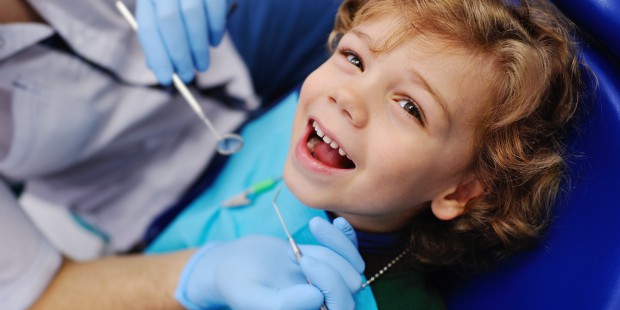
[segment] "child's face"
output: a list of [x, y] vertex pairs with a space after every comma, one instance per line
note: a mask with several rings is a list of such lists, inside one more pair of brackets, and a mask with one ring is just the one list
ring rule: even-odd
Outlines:
[[[390, 23], [398, 20], [397, 15], [373, 18], [343, 36], [335, 53], [306, 79], [302, 89], [294, 121], [292, 140], [284, 174], [287, 185], [301, 201], [312, 207], [331, 210], [346, 218], [357, 228], [372, 231], [390, 231], [403, 226], [421, 207], [432, 205], [433, 211], [439, 218], [450, 219], [462, 213], [464, 204], [472, 195], [470, 166], [472, 162], [474, 131], [486, 92], [484, 76], [488, 69], [480, 65], [483, 61], [461, 49], [448, 48], [443, 44], [432, 43], [421, 36], [412, 36], [396, 46], [380, 54], [372, 54], [370, 44], [379, 43], [390, 35]], [[313, 125], [315, 121], [323, 133], [339, 145], [335, 150], [320, 142]], [[347, 155], [340, 157], [339, 151]]]

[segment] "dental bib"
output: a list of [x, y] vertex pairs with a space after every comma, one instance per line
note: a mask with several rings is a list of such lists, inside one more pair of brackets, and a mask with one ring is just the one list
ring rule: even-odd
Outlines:
[[[251, 204], [242, 207], [228, 208], [221, 205], [227, 199], [261, 181], [279, 176], [283, 169], [289, 146], [293, 118], [298, 98], [298, 92], [293, 92], [270, 111], [249, 123], [240, 132], [246, 142], [243, 149], [238, 153], [232, 156], [211, 187], [207, 189], [174, 220], [147, 248], [147, 253], [162, 253], [196, 247], [215, 241], [228, 241], [252, 234], [268, 235], [286, 240], [286, 236], [271, 203], [277, 189], [269, 190], [254, 198]], [[278, 203], [283, 217], [294, 239], [300, 244], [317, 244], [308, 228], [309, 219], [317, 216], [327, 219], [325, 211], [310, 208], [304, 205], [289, 191], [284, 187], [278, 198]], [[371, 288], [367, 287], [355, 295], [356, 309], [363, 310], [377, 309]]]

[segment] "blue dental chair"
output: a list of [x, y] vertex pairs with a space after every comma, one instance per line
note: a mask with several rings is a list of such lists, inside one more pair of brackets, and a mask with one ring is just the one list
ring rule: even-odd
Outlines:
[[555, 5], [580, 27], [584, 59], [598, 79], [598, 88], [590, 93], [588, 98], [593, 104], [580, 126], [581, 132], [572, 139], [570, 150], [574, 158], [571, 162], [571, 183], [555, 211], [555, 220], [546, 237], [536, 249], [514, 257], [494, 271], [477, 277], [452, 283], [443, 291], [449, 309], [620, 309], [620, 202], [618, 195], [620, 188], [620, 0], [554, 0]]

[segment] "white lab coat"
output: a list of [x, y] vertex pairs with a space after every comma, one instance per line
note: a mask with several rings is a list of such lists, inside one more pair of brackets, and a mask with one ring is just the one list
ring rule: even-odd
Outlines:
[[[143, 55], [134, 33], [116, 11], [111, 0], [74, 1], [70, 0], [28, 0], [49, 25], [23, 24], [0, 25], [0, 181], [0, 217], [0, 309], [20, 309], [28, 307], [43, 290], [60, 264], [60, 253], [26, 217], [6, 184], [16, 182], [25, 183], [25, 190], [20, 201], [42, 205], [51, 210], [68, 210], [109, 238], [102, 255], [127, 250], [139, 240], [152, 219], [181, 196], [208, 163], [214, 154], [215, 140], [178, 93], [155, 87], [156, 79], [146, 67]], [[227, 37], [212, 54], [211, 68], [197, 78], [197, 87], [203, 89], [224, 85], [227, 94], [244, 101], [250, 110], [258, 105], [247, 71]], [[229, 108], [220, 102], [200, 95], [193, 90], [220, 133], [235, 130], [246, 118], [246, 112]], [[76, 53], [72, 54], [39, 43], [58, 33]], [[125, 1], [133, 11], [134, 1]]]

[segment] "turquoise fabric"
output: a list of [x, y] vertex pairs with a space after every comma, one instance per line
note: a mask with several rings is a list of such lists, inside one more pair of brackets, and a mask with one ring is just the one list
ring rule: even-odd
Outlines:
[[[200, 246], [209, 242], [233, 240], [251, 234], [267, 235], [287, 239], [271, 203], [278, 186], [253, 198], [252, 204], [242, 207], [228, 208], [221, 206], [223, 202], [253, 185], [266, 179], [281, 176], [289, 145], [293, 118], [299, 93], [294, 92], [266, 114], [246, 125], [240, 133], [245, 140], [244, 148], [238, 153], [232, 156], [212, 186], [208, 189], [180, 214], [170, 225], [147, 249], [147, 253], [161, 253]], [[316, 243], [307, 226], [310, 219], [317, 216], [328, 219], [324, 210], [317, 210], [305, 206], [284, 186], [277, 202], [283, 217], [294, 239], [301, 244], [312, 244]], [[356, 309], [377, 309], [371, 289], [367, 287], [356, 295]]]

